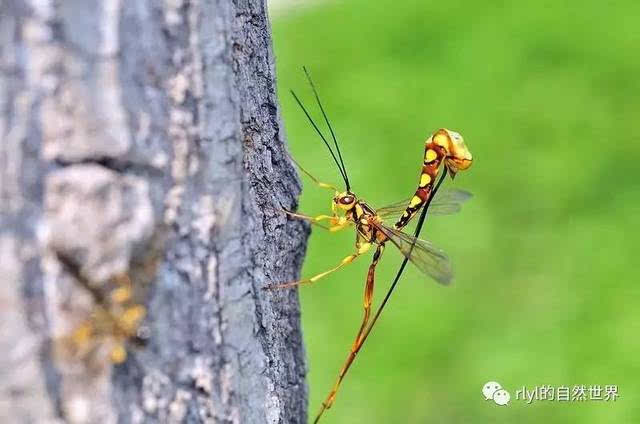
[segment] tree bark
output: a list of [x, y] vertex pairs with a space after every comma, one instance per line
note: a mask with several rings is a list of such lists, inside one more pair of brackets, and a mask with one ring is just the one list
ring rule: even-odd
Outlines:
[[[133, 422], [298, 423], [306, 422], [305, 366], [296, 291], [267, 291], [264, 286], [297, 278], [305, 250], [308, 226], [287, 219], [279, 210], [295, 207], [301, 184], [286, 154], [275, 89], [274, 63], [265, 3], [260, 0], [63, 0], [0, 0], [0, 276], [0, 422]], [[133, 310], [143, 304], [146, 317], [130, 334], [123, 331], [117, 314]], [[124, 340], [127, 360], [116, 364], [116, 348]]]

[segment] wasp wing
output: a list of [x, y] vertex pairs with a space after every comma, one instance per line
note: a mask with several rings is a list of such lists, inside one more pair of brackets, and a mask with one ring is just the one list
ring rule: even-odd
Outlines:
[[438, 282], [444, 285], [448, 285], [453, 280], [453, 271], [448, 256], [441, 250], [428, 241], [422, 240], [398, 230], [377, 223], [373, 225], [381, 232], [399, 249], [401, 253], [413, 263], [419, 270], [428, 275]]
[[[441, 189], [436, 195], [429, 205], [428, 215], [446, 215], [458, 213], [461, 209], [461, 205], [472, 197], [471, 193], [467, 191], [456, 189]], [[377, 215], [384, 219], [399, 217], [406, 209], [409, 203], [410, 199], [405, 199], [376, 210]]]

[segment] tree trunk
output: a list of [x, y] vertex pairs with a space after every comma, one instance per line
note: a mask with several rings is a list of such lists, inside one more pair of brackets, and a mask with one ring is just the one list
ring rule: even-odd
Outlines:
[[0, 422], [127, 422], [303, 423], [306, 419], [305, 367], [296, 291], [263, 291], [267, 285], [297, 278], [304, 253], [308, 226], [287, 219], [279, 210], [294, 207], [301, 185], [286, 155], [275, 90], [274, 64], [266, 8], [262, 0], [62, 0], [0, 0], [0, 276]]

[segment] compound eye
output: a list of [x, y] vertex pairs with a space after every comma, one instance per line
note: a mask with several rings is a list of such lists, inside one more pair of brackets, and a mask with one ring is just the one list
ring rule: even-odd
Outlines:
[[339, 202], [344, 205], [349, 205], [353, 203], [355, 199], [354, 198], [353, 196], [344, 196], [339, 199]]

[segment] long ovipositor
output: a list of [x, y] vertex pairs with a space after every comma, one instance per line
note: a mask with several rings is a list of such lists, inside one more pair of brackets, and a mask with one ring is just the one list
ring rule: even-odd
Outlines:
[[442, 128], [438, 130], [426, 140], [423, 164], [418, 187], [403, 214], [398, 220], [394, 226], [398, 229], [405, 227], [414, 216], [419, 212], [423, 205], [427, 202], [431, 195], [436, 178], [443, 163], [446, 166], [453, 179], [458, 171], [468, 169], [472, 163], [472, 155], [466, 146], [462, 137], [459, 133]]

